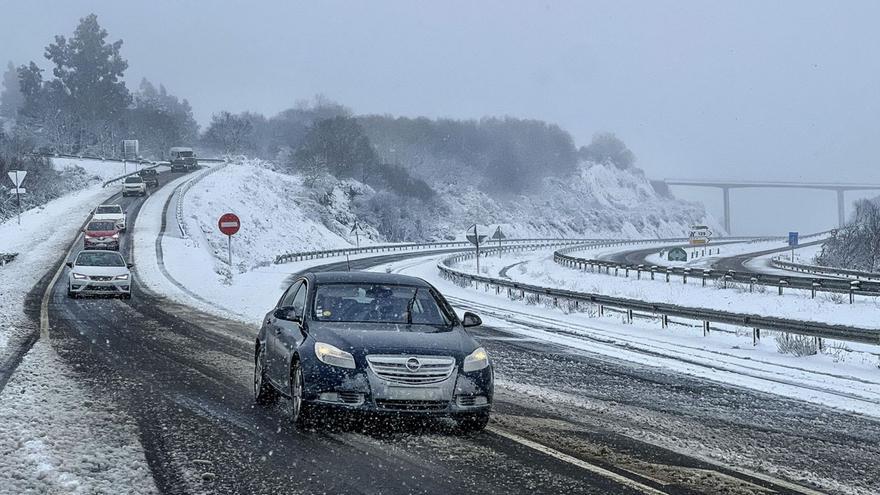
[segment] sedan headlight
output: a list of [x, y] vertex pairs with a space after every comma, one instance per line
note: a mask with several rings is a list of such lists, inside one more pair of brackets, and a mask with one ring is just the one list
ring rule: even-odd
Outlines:
[[111, 236], [112, 239], [118, 239], [119, 237], [119, 235], [120, 234], [116, 233]]
[[465, 357], [463, 364], [463, 372], [471, 372], [480, 370], [486, 368], [489, 364], [488, 352], [483, 348], [479, 347], [470, 354]]
[[89, 278], [85, 275], [77, 273], [73, 273], [72, 275], [74, 279], [79, 280], [84, 280]]
[[129, 274], [122, 274], [117, 276], [113, 279], [118, 280], [128, 280], [129, 278]]
[[354, 369], [356, 367], [354, 359], [351, 353], [343, 351], [332, 345], [320, 342], [316, 342], [314, 348], [316, 356], [322, 362], [329, 365], [338, 367]]

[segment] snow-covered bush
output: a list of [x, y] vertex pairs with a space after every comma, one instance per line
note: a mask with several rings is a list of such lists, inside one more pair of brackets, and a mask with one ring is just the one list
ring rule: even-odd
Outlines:
[[775, 336], [778, 352], [785, 354], [790, 354], [796, 356], [807, 356], [817, 354], [818, 348], [816, 341], [813, 337], [786, 333], [780, 333]]

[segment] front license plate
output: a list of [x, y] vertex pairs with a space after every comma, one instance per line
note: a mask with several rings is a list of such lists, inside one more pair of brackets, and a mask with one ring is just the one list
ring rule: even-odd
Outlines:
[[400, 387], [389, 387], [387, 390], [387, 398], [394, 400], [444, 400], [441, 389], [435, 388], [422, 388]]

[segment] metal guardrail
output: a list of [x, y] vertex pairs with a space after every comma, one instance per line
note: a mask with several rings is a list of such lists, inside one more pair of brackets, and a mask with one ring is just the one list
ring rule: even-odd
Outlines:
[[640, 264], [636, 265], [603, 260], [573, 257], [562, 250], [554, 252], [554, 262], [563, 266], [580, 270], [589, 270], [594, 273], [601, 273], [618, 275], [621, 269], [627, 278], [632, 271], [639, 280], [643, 273], [653, 281], [658, 274], [664, 277], [666, 282], [670, 282], [670, 275], [680, 276], [685, 285], [689, 279], [700, 279], [702, 286], [706, 286], [707, 280], [717, 280], [722, 282], [722, 287], [726, 288], [729, 283], [741, 283], [749, 285], [749, 291], [753, 292], [755, 286], [776, 287], [780, 296], [786, 288], [806, 290], [811, 291], [811, 297], [815, 297], [818, 292], [838, 293], [849, 294], [849, 303], [853, 304], [853, 295], [880, 296], [880, 282], [831, 278], [792, 276], [778, 275], [746, 271], [702, 269]]
[[790, 262], [777, 258], [771, 258], [770, 263], [772, 267], [796, 272], [836, 276], [848, 278], [853, 278], [857, 280], [880, 281], [880, 273], [837, 268], [817, 265], [813, 265]]
[[497, 295], [505, 288], [510, 299], [524, 300], [528, 294], [536, 297], [538, 302], [547, 297], [557, 307], [561, 301], [572, 301], [576, 309], [582, 304], [596, 305], [600, 317], [606, 308], [613, 308], [624, 312], [628, 322], [632, 322], [635, 312], [653, 317], [659, 317], [663, 328], [668, 327], [670, 317], [680, 318], [702, 322], [704, 335], [709, 335], [711, 323], [733, 325], [753, 329], [753, 343], [761, 338], [761, 330], [776, 331], [824, 339], [831, 339], [876, 345], [880, 345], [880, 330], [858, 328], [810, 321], [798, 320], [683, 306], [664, 303], [657, 303], [592, 293], [580, 292], [544, 287], [469, 273], [453, 268], [452, 264], [474, 257], [473, 252], [448, 257], [437, 265], [441, 275], [461, 286], [485, 284], [487, 291], [494, 287]]
[[224, 168], [229, 162], [222, 162], [222, 164], [211, 168], [197, 176], [193, 177], [182, 186], [177, 195], [175, 214], [179, 230], [183, 238], [189, 238], [188, 234], [186, 230], [183, 215], [183, 203], [187, 192], [192, 186], [206, 177]]
[[[424, 249], [461, 248], [474, 248], [469, 241], [441, 241], [439, 242], [413, 243], [392, 244], [345, 248], [288, 253], [276, 256], [273, 264], [279, 264], [296, 261], [320, 258], [367, 253], [401, 251]], [[629, 244], [642, 244], [664, 242], [675, 242], [686, 241], [686, 238], [625, 240], [624, 241], [604, 239], [537, 239], [508, 239], [502, 242], [506, 245], [533, 245], [539, 243], [554, 242], [550, 245], [542, 244], [542, 247], [565, 245], [580, 247], [586, 244], [596, 248], [607, 247]], [[481, 252], [485, 250], [495, 250], [499, 247], [491, 245], [496, 241], [485, 241], [485, 247], [481, 247]]]

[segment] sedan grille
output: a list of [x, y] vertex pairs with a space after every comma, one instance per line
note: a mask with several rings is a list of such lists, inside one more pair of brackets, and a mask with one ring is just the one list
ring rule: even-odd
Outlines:
[[441, 382], [447, 379], [455, 369], [455, 358], [446, 356], [405, 356], [371, 355], [366, 357], [371, 370], [379, 377], [388, 381], [409, 385], [421, 385]]
[[407, 412], [442, 411], [446, 410], [449, 402], [443, 401], [400, 400], [376, 399], [376, 406], [382, 410], [389, 410]]
[[111, 281], [113, 277], [109, 276], [91, 276], [90, 279], [96, 281]]

